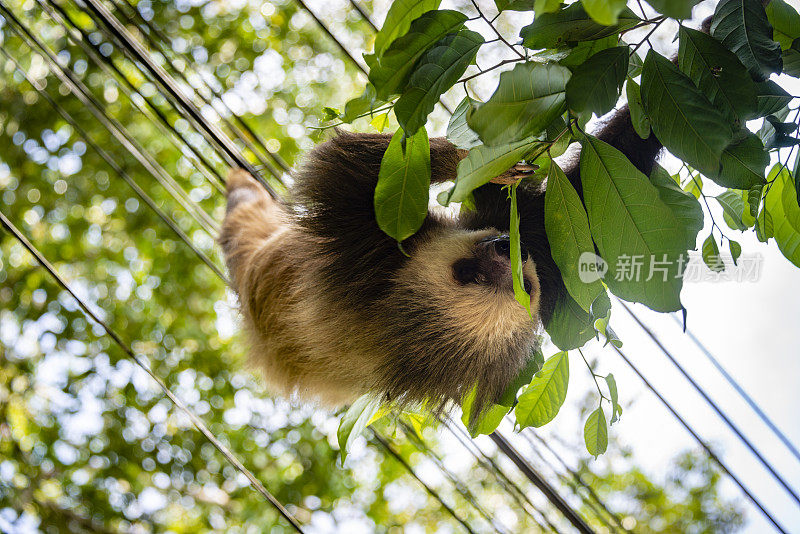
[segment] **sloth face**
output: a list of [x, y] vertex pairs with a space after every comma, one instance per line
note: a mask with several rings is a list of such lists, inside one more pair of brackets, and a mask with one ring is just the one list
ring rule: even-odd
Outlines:
[[[508, 235], [497, 235], [481, 238], [475, 244], [473, 254], [456, 260], [452, 265], [453, 276], [457, 283], [463, 286], [470, 284], [482, 285], [502, 291], [513, 290], [512, 275], [510, 257], [510, 240]], [[533, 276], [523, 268], [523, 282], [525, 292], [530, 295], [533, 289]], [[527, 249], [523, 244], [522, 251], [523, 264], [527, 264], [530, 260], [530, 255]]]
[[[465, 326], [470, 323], [469, 329], [479, 335], [501, 336], [519, 329], [531, 330], [533, 326], [527, 312], [516, 300], [514, 295], [510, 259], [510, 242], [508, 237], [493, 229], [476, 231], [448, 228], [428, 240], [413, 253], [411, 259], [400, 274], [398, 282], [401, 289], [414, 287], [414, 293], [418, 294], [421, 288], [425, 288], [425, 299], [433, 304], [436, 309], [449, 316], [453, 322]], [[531, 309], [536, 321], [538, 308], [540, 288], [535, 266], [527, 250], [524, 250], [523, 276], [525, 289], [531, 299]]]

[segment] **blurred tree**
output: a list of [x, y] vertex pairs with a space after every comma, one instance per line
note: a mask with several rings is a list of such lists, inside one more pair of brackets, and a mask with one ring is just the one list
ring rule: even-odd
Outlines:
[[[4, 56], [0, 60], [0, 207], [112, 325], [209, 427], [301, 521], [319, 532], [395, 531], [416, 523], [423, 531], [453, 530], [459, 526], [398, 464], [375, 449], [360, 447], [341, 469], [335, 444], [336, 419], [327, 414], [268, 398], [241, 360], [242, 348], [234, 338], [235, 312], [223, 282], [143, 203], [75, 129], [60, 117]], [[235, 532], [290, 531], [276, 513], [163, 396], [156, 387], [73, 303], [7, 232], [0, 235], [0, 531], [89, 532]], [[225, 103], [242, 116], [289, 163], [313, 143], [303, 126], [315, 124], [322, 102], [343, 101], [355, 92], [356, 73], [295, 2], [141, 0], [134, 8], [168, 36], [172, 58], [204, 73], [224, 93]], [[226, 168], [215, 152], [88, 15], [65, 1], [62, 8], [89, 37], [90, 42], [124, 74], [142, 97], [149, 98], [170, 124], [209, 160], [212, 168], [204, 174], [184, 147], [176, 147], [126, 95], [124, 84], [97, 65], [36, 0], [4, 2], [89, 89], [108, 114], [118, 120], [203, 210], [219, 221], [224, 201], [207, 177]], [[212, 234], [203, 230], [69, 91], [39, 54], [34, 54], [4, 19], [0, 19], [0, 44], [173, 219], [199, 249], [221, 265]], [[469, 488], [487, 502], [505, 503], [501, 490], [486, 473], [467, 470]], [[480, 520], [445, 480], [433, 485], [469, 522]], [[352, 34], [357, 46], [367, 27], [353, 12], [343, 9], [335, 23]], [[515, 531], [528, 531], [534, 523], [512, 505], [495, 505], [508, 511]], [[413, 465], [427, 466], [405, 439], [396, 444]], [[114, 0], [119, 19], [132, 13], [123, 0]]]

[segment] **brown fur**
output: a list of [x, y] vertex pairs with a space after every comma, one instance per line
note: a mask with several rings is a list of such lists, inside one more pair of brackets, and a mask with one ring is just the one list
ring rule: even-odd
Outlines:
[[[510, 281], [510, 268], [485, 244], [485, 238], [508, 232], [509, 206], [506, 192], [497, 184], [488, 184], [474, 191], [476, 209], [451, 220], [430, 212], [421, 229], [402, 244], [408, 256], [376, 224], [372, 200], [382, 157], [388, 145], [389, 135], [342, 133], [311, 151], [295, 176], [291, 202], [285, 206], [271, 198], [245, 171], [233, 170], [228, 183], [228, 210], [220, 237], [251, 343], [252, 360], [261, 368], [268, 383], [275, 392], [333, 407], [345, 404], [368, 392], [379, 393], [389, 401], [422, 403], [439, 410], [450, 401], [458, 402], [475, 385], [479, 410], [498, 398], [526, 363], [538, 339], [537, 330], [549, 319], [556, 301], [565, 291], [544, 231], [543, 186], [523, 185], [518, 190], [522, 241], [531, 255], [524, 265], [524, 277], [531, 285], [533, 320], [515, 300]], [[661, 145], [654, 138], [644, 141], [635, 136], [625, 109], [598, 134], [628, 154], [641, 169], [651, 166]], [[432, 181], [453, 180], [464, 152], [442, 139], [431, 139]], [[473, 261], [479, 270], [475, 283], [461, 281], [454, 266], [460, 261]], [[581, 189], [576, 169], [566, 169], [577, 190]]]

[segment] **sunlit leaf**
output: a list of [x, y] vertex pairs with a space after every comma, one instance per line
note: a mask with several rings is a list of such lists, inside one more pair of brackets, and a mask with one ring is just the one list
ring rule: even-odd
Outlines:
[[338, 440], [342, 461], [344, 462], [351, 446], [353, 442], [367, 427], [369, 422], [380, 407], [380, 400], [373, 396], [365, 395], [355, 400], [342, 417], [337, 433]]
[[620, 13], [616, 24], [608, 26], [597, 23], [586, 12], [580, 2], [576, 2], [557, 12], [537, 15], [533, 23], [523, 28], [520, 33], [523, 40], [523, 45], [531, 49], [557, 48], [567, 43], [600, 39], [637, 25], [642, 21], [630, 10], [626, 8]]
[[711, 103], [671, 61], [651, 50], [648, 54], [643, 68], [641, 92], [643, 106], [651, 121], [653, 131], [661, 142], [674, 154], [702, 172], [714, 175], [719, 171], [722, 152], [732, 140], [733, 131], [729, 123]]
[[711, 34], [739, 57], [740, 61], [745, 65], [755, 81], [762, 81], [768, 78], [771, 73], [780, 73], [783, 66], [780, 43], [773, 41], [773, 31], [768, 19], [762, 2], [750, 0], [720, 0], [716, 7], [711, 26]]
[[587, 451], [596, 458], [600, 455], [606, 452], [608, 444], [608, 430], [605, 415], [601, 405], [588, 416], [584, 428], [584, 438]]
[[597, 280], [587, 283], [582, 280], [579, 271], [579, 259], [583, 253], [594, 254], [594, 247], [589, 228], [588, 218], [582, 202], [577, 192], [558, 165], [553, 162], [548, 175], [545, 202], [544, 221], [552, 256], [561, 273], [565, 285], [570, 294], [587, 313], [592, 303], [603, 289], [601, 282]]
[[405, 148], [403, 144], [403, 131], [399, 128], [392, 138], [381, 162], [380, 172], [374, 195], [375, 214], [378, 224], [383, 231], [399, 242], [413, 235], [422, 224], [427, 214], [431, 172], [430, 151], [427, 134], [423, 127], [417, 133], [405, 140]]
[[448, 34], [458, 31], [463, 25], [467, 18], [464, 14], [450, 10], [439, 10], [437, 11], [428, 11], [412, 22], [407, 33], [393, 41], [382, 55], [374, 59], [369, 72], [369, 81], [374, 86], [379, 99], [385, 100], [404, 91], [417, 60], [433, 45]]
[[567, 352], [559, 352], [546, 360], [541, 370], [535, 375], [530, 384], [520, 396], [515, 411], [515, 416], [518, 423], [523, 428], [528, 426], [541, 427], [554, 419], [566, 399], [567, 390], [569, 379], [569, 361]]
[[619, 97], [627, 73], [629, 52], [628, 46], [609, 48], [596, 53], [576, 69], [573, 75], [566, 84], [566, 95], [569, 108], [576, 111], [590, 110], [598, 115], [602, 115], [613, 109]]
[[502, 72], [497, 90], [485, 103], [468, 113], [467, 121], [471, 129], [477, 133], [486, 145], [500, 145], [520, 140], [539, 133], [550, 123], [566, 110], [565, 87], [571, 73], [567, 68], [553, 64], [519, 63], [513, 70]]
[[447, 35], [421, 56], [409, 79], [406, 89], [395, 104], [394, 109], [398, 122], [407, 135], [412, 135], [427, 122], [427, 118], [442, 94], [450, 88], [461, 76], [473, 60], [484, 40], [481, 35], [469, 30], [463, 29], [455, 34]]

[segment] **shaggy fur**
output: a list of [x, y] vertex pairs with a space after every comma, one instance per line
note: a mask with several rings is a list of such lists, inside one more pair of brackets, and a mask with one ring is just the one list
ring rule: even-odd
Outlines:
[[[509, 201], [501, 186], [489, 183], [475, 191], [476, 208], [455, 219], [429, 214], [420, 230], [402, 244], [408, 256], [377, 227], [372, 200], [382, 157], [391, 138], [387, 135], [342, 133], [312, 150], [296, 173], [290, 206], [273, 201], [245, 171], [233, 170], [228, 183], [228, 211], [220, 238], [252, 346], [251, 354], [274, 391], [335, 407], [347, 403], [367, 392], [379, 392], [388, 400], [423, 403], [441, 409], [448, 401], [459, 401], [475, 385], [479, 409], [496, 400], [525, 364], [537, 340], [536, 331], [550, 319], [555, 302], [565, 291], [544, 231], [543, 186], [525, 185], [518, 189], [522, 241], [531, 255], [524, 265], [524, 276], [530, 289], [534, 321], [514, 299], [508, 261], [496, 254], [487, 239], [508, 232]], [[626, 108], [615, 115], [599, 133], [599, 137], [623, 150], [641, 170], [648, 172], [661, 146], [654, 137], [644, 142], [634, 133]], [[464, 154], [444, 139], [431, 139], [432, 181], [452, 180]], [[459, 279], [461, 264], [468, 265], [475, 279]], [[567, 173], [580, 192], [576, 168]]]

